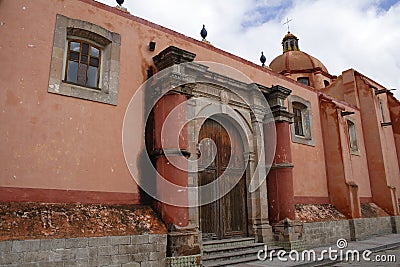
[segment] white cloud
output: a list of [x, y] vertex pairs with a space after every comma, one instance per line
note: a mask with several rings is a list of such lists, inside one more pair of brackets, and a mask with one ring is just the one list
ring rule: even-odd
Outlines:
[[[124, 5], [133, 14], [184, 34], [197, 39], [201, 38], [199, 33], [204, 23], [209, 33], [207, 39], [217, 47], [259, 64], [260, 51], [264, 51], [268, 62], [282, 53], [281, 41], [287, 29], [282, 24], [286, 17], [292, 18], [291, 30], [300, 40], [300, 49], [320, 59], [327, 67], [331, 74], [338, 75], [346, 69], [353, 68], [389, 88], [399, 88], [395, 93], [400, 100], [400, 32], [398, 28], [400, 24], [400, 1], [374, 0], [337, 0], [333, 1], [321, 0], [296, 0], [292, 1], [274, 0], [173, 0], [167, 1], [163, 0], [143, 1], [126, 0]], [[112, 0], [101, 0], [99, 1], [115, 7], [116, 2]], [[393, 4], [387, 9], [388, 3]]]

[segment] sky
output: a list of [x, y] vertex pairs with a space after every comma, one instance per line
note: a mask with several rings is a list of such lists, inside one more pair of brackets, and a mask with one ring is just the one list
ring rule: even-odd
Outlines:
[[[398, 88], [394, 93], [400, 100], [400, 0], [265, 0], [154, 0], [150, 1], [136, 0], [125, 0], [124, 6], [132, 14], [196, 39], [201, 40], [200, 31], [204, 23], [208, 32], [207, 40], [216, 47], [258, 64], [262, 50], [268, 63], [282, 53], [281, 41], [288, 29], [284, 23], [287, 18], [293, 20], [289, 24], [291, 32], [299, 38], [299, 45], [301, 50], [319, 59], [327, 68], [330, 74], [339, 75], [345, 70], [352, 68], [369, 77], [389, 89]], [[117, 5], [115, 0], [97, 0], [111, 6]]]

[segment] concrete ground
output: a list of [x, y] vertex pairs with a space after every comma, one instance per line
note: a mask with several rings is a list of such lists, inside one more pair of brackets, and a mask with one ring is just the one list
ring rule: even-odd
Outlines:
[[[337, 244], [316, 248], [314, 248], [316, 261], [303, 260], [292, 260], [298, 256], [294, 253], [282, 255], [281, 260], [276, 257], [272, 258], [272, 261], [269, 257], [264, 261], [258, 261], [245, 264], [239, 264], [234, 266], [239, 267], [282, 266], [335, 266], [339, 267], [350, 266], [361, 266], [365, 267], [374, 266], [400, 266], [400, 234], [392, 234], [388, 235], [372, 237], [366, 240], [350, 242], [346, 244], [340, 243], [340, 247], [346, 246], [344, 249], [339, 249]], [[357, 261], [357, 253], [361, 259]], [[331, 256], [329, 256], [329, 248], [331, 251]], [[301, 259], [302, 252], [298, 257]]]

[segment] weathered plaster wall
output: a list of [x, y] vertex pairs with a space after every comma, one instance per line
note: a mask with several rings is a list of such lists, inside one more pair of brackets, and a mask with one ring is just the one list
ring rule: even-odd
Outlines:
[[[400, 165], [400, 102], [393, 97], [394, 96], [389, 96], [388, 98], [388, 102], [390, 114], [390, 118], [393, 125], [392, 126], [396, 147], [396, 149], [399, 167]], [[395, 187], [396, 185], [397, 190], [400, 190], [400, 176], [395, 182]]]
[[[104, 192], [119, 192], [138, 194], [138, 189], [125, 164], [121, 143], [121, 131], [124, 113], [129, 101], [139, 86], [146, 80], [148, 66], [153, 65], [152, 57], [170, 45], [174, 45], [197, 54], [196, 61], [209, 61], [219, 62], [240, 70], [256, 82], [268, 86], [278, 84], [292, 89], [294, 94], [307, 94], [307, 98], [313, 95], [313, 106], [317, 107], [315, 93], [308, 88], [276, 74], [265, 68], [258, 66], [206, 44], [132, 16], [122, 11], [87, 0], [44, 1], [39, 0], [34, 3], [22, 1], [3, 1], [0, 13], [2, 20], [1, 54], [3, 59], [0, 64], [2, 85], [0, 92], [2, 111], [0, 115], [2, 142], [1, 159], [4, 167], [0, 175], [0, 186], [9, 188], [8, 194], [13, 194], [11, 188], [34, 188]], [[119, 82], [118, 105], [114, 106], [47, 93], [56, 14], [91, 22], [121, 35], [120, 75]], [[316, 126], [317, 148], [307, 148], [306, 157], [300, 155], [299, 149], [294, 151], [295, 159], [299, 167], [303, 164], [302, 159], [307, 158], [307, 173], [297, 172], [295, 184], [302, 186], [297, 192], [305, 192], [301, 189], [308, 188], [305, 194], [321, 196], [326, 194], [326, 188], [323, 184], [324, 177], [311, 171], [311, 165], [318, 166], [323, 162], [320, 137]], [[137, 126], [138, 135], [131, 140], [139, 146], [143, 146], [143, 140], [139, 137], [144, 130], [143, 122], [139, 122]], [[156, 51], [150, 52], [148, 48], [149, 41], [156, 41]], [[314, 119], [317, 126], [318, 114], [314, 114]], [[305, 181], [310, 181], [309, 186], [303, 185]], [[313, 178], [317, 179], [317, 183], [311, 182]]]
[[[372, 197], [369, 178], [367, 158], [366, 157], [365, 144], [364, 140], [363, 129], [360, 114], [360, 112], [355, 109], [349, 108], [345, 110], [356, 112], [351, 117], [355, 123], [357, 131], [357, 139], [359, 151], [358, 153], [350, 153], [352, 173], [353, 176], [352, 179], [358, 186], [358, 193], [361, 198], [370, 198]], [[347, 133], [347, 140], [349, 140], [348, 131]]]
[[[3, 60], [0, 62], [2, 86], [0, 93], [0, 101], [2, 105], [0, 116], [2, 142], [1, 159], [4, 167], [0, 174], [0, 186], [11, 188], [35, 188], [105, 192], [121, 192], [137, 195], [138, 189], [127, 168], [123, 156], [121, 142], [121, 131], [124, 114], [130, 99], [142, 83], [146, 80], [148, 67], [153, 65], [153, 57], [168, 46], [173, 45], [196, 54], [195, 61], [212, 61], [231, 66], [241, 71], [255, 82], [268, 86], [279, 84], [293, 90], [292, 94], [302, 97], [310, 101], [312, 106], [313, 126], [312, 131], [315, 147], [293, 143], [294, 182], [295, 196], [300, 197], [326, 198], [328, 195], [326, 181], [325, 166], [317, 91], [299, 84], [286, 77], [274, 73], [267, 68], [261, 67], [205, 43], [200, 42], [146, 21], [114, 8], [88, 0], [75, 0], [53, 1], [38, 0], [34, 3], [18, 0], [16, 1], [3, 1], [0, 13], [3, 22], [0, 28], [2, 35], [0, 52]], [[61, 14], [71, 18], [85, 20], [121, 35], [120, 75], [119, 82], [118, 105], [114, 106], [47, 93], [56, 14]], [[365, 160], [361, 154], [359, 158], [353, 157], [354, 179], [362, 183], [366, 176]], [[139, 147], [143, 147], [143, 139], [140, 137], [144, 130], [143, 122], [138, 120], [137, 130], [138, 134], [130, 141]], [[369, 197], [368, 184], [364, 182], [360, 190], [361, 196]], [[156, 50], [152, 53], [148, 48], [149, 41], [156, 41]], [[335, 88], [340, 87], [340, 82], [328, 88], [329, 93], [336, 94]], [[338, 93], [338, 99], [344, 98], [342, 93]], [[137, 117], [141, 116], [140, 109]]]
[[[392, 215], [398, 215], [398, 204], [392, 187], [400, 177], [395, 141], [393, 134], [392, 127], [387, 127], [381, 125], [385, 117], [390, 117], [387, 105], [387, 99], [386, 94], [380, 94], [376, 95], [372, 87], [383, 89], [380, 85], [373, 82], [360, 74], [358, 74], [355, 79], [357, 84], [360, 106], [364, 138], [367, 155], [373, 201], [381, 207], [387, 212]], [[384, 105], [384, 114], [381, 113], [380, 99]]]
[[[130, 35], [127, 27], [116, 28], [122, 23], [121, 18], [113, 19], [111, 14], [77, 1], [7, 1], [1, 3], [0, 15], [2, 22], [0, 29], [2, 33], [0, 53], [2, 58], [0, 65], [2, 71], [0, 75], [1, 80], [0, 101], [2, 109], [0, 113], [1, 159], [3, 167], [0, 174], [0, 187], [59, 189], [90, 191], [121, 192], [136, 194], [138, 190], [126, 167], [122, 151], [121, 140], [122, 121], [127, 103], [134, 92], [131, 85], [142, 81], [141, 66], [136, 61], [127, 59], [138, 58], [130, 49], [123, 49], [121, 56], [121, 70], [118, 107], [47, 93], [55, 22], [57, 12], [85, 20], [92, 19], [99, 24], [112, 30], [117, 30], [124, 34], [123, 43], [126, 47], [135, 43], [134, 36]], [[99, 11], [99, 18], [92, 15]]]
[[322, 134], [320, 124], [320, 116], [318, 95], [314, 92], [307, 90], [296, 90], [291, 93], [309, 101], [311, 105], [311, 113], [312, 117], [311, 128], [311, 135], [315, 145], [311, 146], [292, 142], [292, 155], [294, 167], [293, 171], [295, 196], [296, 198], [303, 197], [324, 198], [328, 197], [325, 166], [325, 159], [323, 147]]

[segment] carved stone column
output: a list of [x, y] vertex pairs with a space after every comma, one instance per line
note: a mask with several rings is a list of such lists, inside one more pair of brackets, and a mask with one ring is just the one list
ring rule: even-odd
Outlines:
[[266, 97], [270, 106], [275, 120], [276, 134], [276, 151], [272, 167], [267, 178], [269, 209], [269, 219], [271, 223], [276, 223], [287, 218], [291, 220], [295, 219], [294, 197], [293, 180], [293, 168], [290, 137], [290, 125], [292, 122], [293, 114], [287, 111], [284, 102], [287, 97], [292, 91], [288, 89], [280, 86], [275, 86], [268, 89]]
[[[295, 209], [294, 196], [293, 173], [292, 153], [291, 152], [290, 125], [293, 121], [293, 114], [287, 111], [284, 102], [292, 91], [281, 86], [274, 86], [263, 91], [269, 104], [275, 121], [276, 135], [276, 148], [272, 166], [267, 178], [268, 197], [269, 215], [269, 219], [273, 227], [275, 244], [281, 246], [288, 251], [294, 249], [301, 250], [306, 248], [306, 242], [304, 236], [303, 224], [300, 222], [295, 222]], [[271, 149], [270, 144], [265, 149]], [[267, 140], [264, 142], [267, 144]]]
[[[172, 46], [167, 48], [154, 57], [153, 59], [158, 71], [173, 67], [155, 81], [158, 88], [158, 93], [164, 94], [153, 108], [154, 116], [155, 154], [157, 154], [156, 165], [157, 172], [165, 179], [177, 185], [188, 188], [188, 166], [182, 170], [170, 162], [170, 158], [176, 162], [186, 162], [185, 157], [190, 156], [188, 149], [188, 130], [187, 126], [183, 127], [187, 119], [188, 113], [188, 108], [186, 102], [190, 93], [184, 85], [175, 87], [177, 85], [185, 83], [181, 81], [187, 81], [184, 69], [178, 64], [193, 61], [195, 54], [183, 50]], [[190, 224], [188, 207], [190, 197], [187, 190], [176, 190], [157, 185], [157, 194], [164, 197], [162, 199], [170, 199], [182, 203], [178, 207], [164, 203], [158, 203], [157, 208], [163, 220], [167, 225], [168, 230], [167, 251], [167, 266], [182, 266], [183, 263], [189, 263], [193, 266], [200, 265], [200, 256], [199, 233], [198, 229]], [[170, 112], [177, 108], [179, 109], [169, 125], [164, 124]], [[176, 129], [181, 129], [177, 142]], [[161, 138], [162, 131], [165, 135]]]
[[[249, 156], [250, 174], [253, 180], [260, 181], [264, 180], [263, 182], [255, 192], [250, 193], [251, 203], [252, 201], [251, 209], [253, 228], [254, 234], [258, 242], [269, 243], [273, 242], [272, 228], [269, 222], [268, 215], [268, 198], [266, 182], [264, 179], [266, 175], [265, 160], [265, 153], [256, 153], [256, 151], [263, 151], [265, 146], [265, 140], [263, 130], [263, 121], [265, 114], [265, 112], [253, 107], [254, 115], [252, 119], [252, 125], [254, 140], [254, 153]], [[261, 164], [263, 166], [256, 166]]]

